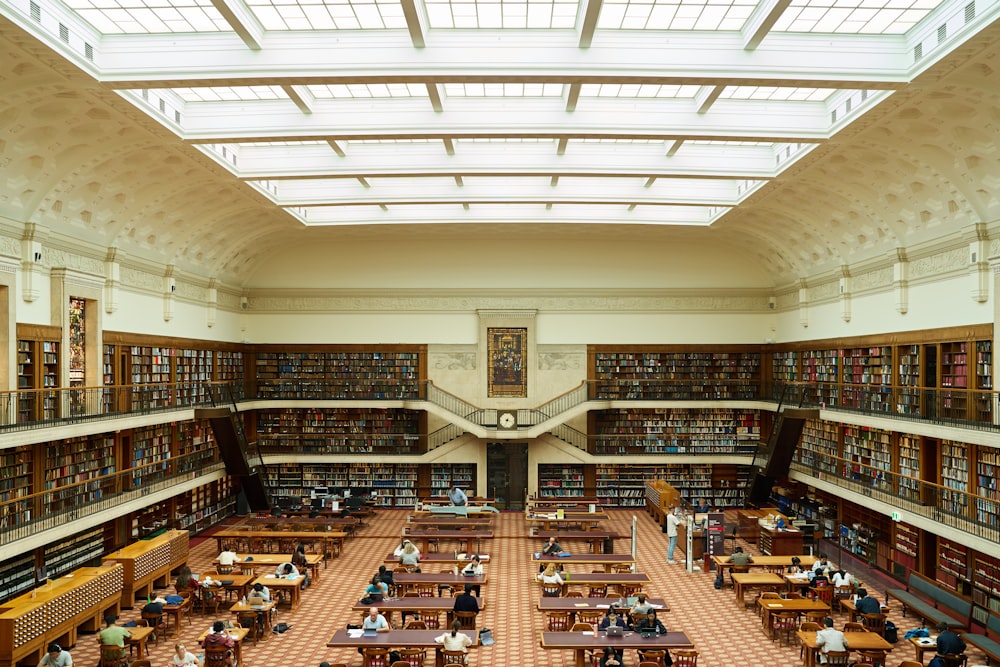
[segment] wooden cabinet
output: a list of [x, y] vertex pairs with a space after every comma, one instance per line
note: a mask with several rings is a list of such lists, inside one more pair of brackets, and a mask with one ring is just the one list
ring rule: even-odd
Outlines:
[[780, 530], [761, 525], [759, 525], [759, 547], [762, 554], [767, 555], [798, 555], [803, 554], [803, 533], [798, 530]]

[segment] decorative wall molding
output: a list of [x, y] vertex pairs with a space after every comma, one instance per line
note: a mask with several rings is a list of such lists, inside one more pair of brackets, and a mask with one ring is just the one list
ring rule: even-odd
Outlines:
[[538, 347], [538, 371], [574, 371], [586, 368], [587, 353], [585, 346], [567, 346], [546, 345]]
[[437, 370], [464, 371], [475, 370], [478, 353], [476, 345], [464, 345], [460, 346], [436, 346], [428, 350], [428, 360], [430, 368]]

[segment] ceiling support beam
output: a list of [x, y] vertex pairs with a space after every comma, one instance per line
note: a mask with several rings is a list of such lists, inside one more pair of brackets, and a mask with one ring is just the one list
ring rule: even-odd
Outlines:
[[454, 141], [450, 138], [446, 137], [442, 139], [446, 152], [449, 156], [455, 155], [455, 150]]
[[567, 94], [566, 111], [571, 112], [576, 110], [576, 108], [582, 88], [582, 84], [578, 83], [569, 84], [569, 89]]
[[785, 10], [791, 4], [791, 0], [762, 0], [756, 8], [744, 25], [741, 31], [745, 50], [752, 51], [756, 49], [767, 35]]
[[674, 156], [680, 148], [685, 141], [682, 139], [675, 139], [672, 143], [668, 149], [666, 155], [670, 157]]
[[718, 86], [702, 86], [695, 95], [695, 101], [698, 114], [705, 114], [716, 101], [726, 87], [717, 85]]
[[598, 22], [602, 5], [602, 0], [588, 0], [584, 3], [581, 3], [581, 11], [578, 19], [577, 24], [581, 26], [578, 45], [582, 49], [586, 49], [591, 46]]
[[315, 101], [314, 97], [305, 86], [283, 85], [282, 89], [300, 110], [303, 114], [312, 114], [313, 110], [313, 105]]
[[430, 102], [432, 107], [435, 112], [439, 113], [443, 111], [443, 107], [439, 86], [431, 81], [425, 84]]
[[426, 46], [420, 10], [416, 0], [401, 0], [401, 5], [404, 17], [412, 43], [415, 48], [423, 48]]
[[244, 43], [249, 50], [256, 51], [261, 51], [264, 30], [254, 15], [242, 0], [212, 0], [212, 4], [220, 13]]
[[340, 157], [346, 157], [346, 153], [336, 140], [330, 139], [326, 140], [332, 150]]

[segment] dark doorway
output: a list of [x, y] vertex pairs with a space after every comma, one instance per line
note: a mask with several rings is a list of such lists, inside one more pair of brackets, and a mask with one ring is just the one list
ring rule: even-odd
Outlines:
[[523, 509], [527, 486], [528, 460], [528, 450], [527, 443], [519, 442], [491, 442], [487, 448], [487, 472], [488, 494], [496, 499], [496, 508], [501, 509]]

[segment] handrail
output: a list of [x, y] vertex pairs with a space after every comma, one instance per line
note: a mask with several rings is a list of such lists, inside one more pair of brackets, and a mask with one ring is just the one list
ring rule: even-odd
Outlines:
[[426, 380], [426, 400], [439, 406], [452, 413], [470, 421], [477, 423], [474, 418], [477, 413], [482, 413], [483, 409], [468, 402], [438, 387], [432, 381]]
[[561, 414], [588, 401], [589, 399], [588, 383], [585, 379], [580, 385], [532, 409], [544, 416], [543, 421]]

